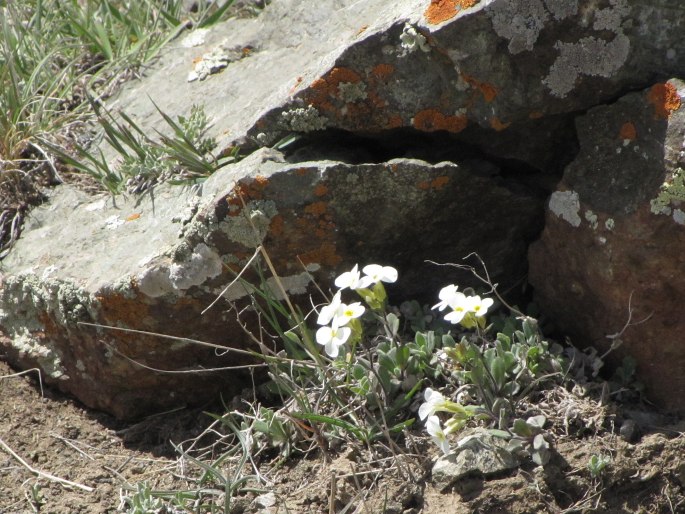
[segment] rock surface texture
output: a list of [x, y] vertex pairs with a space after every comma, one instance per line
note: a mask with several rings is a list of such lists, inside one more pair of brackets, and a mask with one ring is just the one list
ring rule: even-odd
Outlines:
[[[423, 261], [456, 262], [476, 250], [503, 289], [518, 283], [527, 272], [527, 247], [543, 230], [545, 198], [552, 193], [544, 236], [531, 253], [531, 277], [546, 310], [583, 343], [602, 344], [625, 323], [631, 290], [636, 321], [655, 311], [649, 321], [625, 331], [623, 350], [639, 358], [653, 393], [664, 399], [666, 375], [677, 376], [685, 358], [685, 346], [678, 335], [683, 218], [678, 196], [682, 181], [681, 84], [668, 78], [685, 76], [685, 6], [678, 0], [663, 0], [651, 6], [635, 0], [380, 0], [274, 0], [258, 18], [231, 20], [206, 32], [196, 31], [172, 46], [140, 81], [129, 83], [111, 108], [124, 110], [151, 134], [163, 124], [155, 105], [169, 116], [187, 115], [193, 104], [203, 104], [222, 153], [239, 146], [246, 158], [217, 172], [196, 192], [161, 186], [139, 203], [92, 198], [64, 187], [54, 191], [51, 201], [38, 210], [0, 272], [0, 347], [14, 365], [41, 368], [48, 379], [93, 406], [126, 418], [201, 397], [229, 384], [239, 388], [241, 370], [188, 375], [154, 372], [130, 361], [169, 371], [247, 363], [247, 357], [147, 335], [77, 324], [82, 322], [169, 334], [239, 349], [257, 349], [223, 302], [201, 315], [261, 243], [267, 248], [290, 294], [307, 306], [313, 279], [326, 289], [334, 276], [357, 262], [393, 264], [402, 274], [394, 294], [429, 297], [454, 276]], [[243, 309], [250, 304], [245, 289], [233, 288], [224, 295]], [[300, 138], [282, 154], [269, 148], [291, 134]], [[685, 411], [684, 394], [669, 403]], [[683, 393], [685, 385], [680, 377], [669, 382]]]
[[547, 312], [564, 331], [574, 335], [577, 342], [589, 342], [605, 353], [618, 338], [622, 343], [613, 356], [615, 366], [628, 354], [638, 361], [638, 377], [648, 384], [648, 396], [677, 411], [684, 409], [685, 375], [685, 342], [682, 333], [685, 298], [685, 163], [685, 109], [681, 108], [681, 98], [685, 98], [685, 83], [672, 79], [639, 92], [626, 95], [613, 104], [592, 109], [577, 121], [581, 150], [575, 161], [568, 166], [558, 190], [551, 195], [545, 229], [540, 240], [530, 248], [530, 280]]

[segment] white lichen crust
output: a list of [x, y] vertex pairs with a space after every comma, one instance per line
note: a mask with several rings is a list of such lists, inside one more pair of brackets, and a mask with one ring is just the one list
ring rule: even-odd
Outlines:
[[579, 215], [580, 207], [579, 196], [577, 192], [573, 191], [556, 191], [551, 196], [549, 202], [549, 209], [558, 217], [566, 221], [574, 227], [578, 227], [581, 223], [581, 219]]

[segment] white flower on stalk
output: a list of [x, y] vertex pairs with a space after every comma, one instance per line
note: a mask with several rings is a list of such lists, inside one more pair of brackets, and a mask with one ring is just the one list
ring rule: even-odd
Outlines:
[[334, 296], [330, 304], [326, 305], [322, 307], [317, 319], [317, 323], [320, 325], [326, 325], [330, 323], [333, 319], [338, 309], [342, 304], [340, 290]]
[[457, 324], [461, 322], [466, 314], [470, 311], [470, 305], [467, 297], [462, 293], [457, 292], [450, 299], [448, 306], [451, 311], [445, 315], [444, 319], [453, 324]]
[[434, 442], [439, 446], [445, 455], [448, 455], [450, 452], [450, 447], [445, 433], [442, 428], [439, 420], [437, 416], [433, 415], [429, 416], [426, 422], [426, 429], [428, 433], [431, 437]]
[[352, 319], [360, 317], [365, 311], [365, 309], [360, 302], [356, 302], [349, 304], [341, 303], [340, 291], [338, 291], [330, 304], [322, 307], [316, 322], [321, 325], [326, 325], [332, 322], [339, 327], [345, 326]]
[[490, 306], [492, 306], [494, 302], [491, 298], [486, 298], [482, 299], [477, 294], [476, 296], [468, 297], [466, 300], [466, 306], [469, 312], [473, 312], [476, 317], [484, 316], [487, 312]]
[[367, 288], [371, 285], [379, 282], [394, 283], [398, 277], [398, 272], [394, 267], [388, 266], [383, 266], [376, 264], [372, 264], [365, 266], [362, 271], [366, 275], [360, 279], [360, 288]]
[[422, 420], [434, 415], [438, 410], [446, 410], [445, 408], [449, 402], [446, 397], [439, 392], [431, 389], [432, 388], [427, 388], [424, 393], [425, 402], [420, 406], [418, 411], [419, 417]]
[[334, 324], [333, 326], [325, 326], [318, 329], [316, 333], [316, 340], [318, 344], [323, 345], [326, 353], [328, 355], [332, 358], [336, 358], [339, 353], [339, 349], [349, 338], [352, 332], [351, 328], [347, 327], [339, 327]]
[[338, 276], [335, 281], [335, 285], [341, 290], [347, 288], [354, 290], [360, 288], [360, 273], [358, 269], [358, 265], [356, 263], [351, 271], [345, 272]]
[[454, 299], [455, 295], [459, 295], [463, 296], [463, 294], [457, 292], [458, 286], [453, 284], [444, 287], [440, 290], [439, 294], [440, 302], [432, 307], [432, 309], [437, 309], [441, 311], [448, 307], [450, 303]]

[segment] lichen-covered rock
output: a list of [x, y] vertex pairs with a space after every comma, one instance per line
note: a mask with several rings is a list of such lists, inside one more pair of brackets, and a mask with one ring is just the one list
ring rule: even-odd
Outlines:
[[[573, 138], [564, 128], [573, 114], [610, 100], [626, 91], [647, 86], [654, 76], [685, 76], [685, 38], [681, 37], [685, 6], [680, 0], [670, 0], [651, 5], [633, 0], [439, 0], [359, 1], [345, 0], [277, 0], [256, 19], [230, 21], [200, 37], [193, 33], [166, 54], [142, 81], [131, 83], [113, 106], [135, 116], [144, 128], [157, 129], [162, 123], [151, 98], [164, 112], [182, 114], [191, 99], [203, 104], [215, 121], [210, 135], [219, 137], [221, 150], [238, 142], [245, 148], [274, 144], [287, 134], [336, 129], [368, 134], [403, 128], [429, 133], [444, 131], [500, 157], [515, 158], [544, 171], [555, 167]], [[188, 82], [188, 76], [209, 54], [214, 61], [224, 52], [226, 67], [202, 81]]]
[[[353, 165], [330, 161], [289, 164], [278, 151], [261, 150], [211, 176], [198, 192], [162, 185], [140, 202], [118, 199], [116, 208], [108, 198], [95, 199], [65, 186], [55, 190], [50, 202], [36, 210], [0, 273], [0, 350], [14, 366], [41, 368], [44, 379], [77, 396], [86, 404], [125, 418], [204, 398], [221, 389], [230, 392], [241, 386], [242, 370], [184, 373], [178, 372], [247, 364], [244, 353], [220, 352], [180, 339], [168, 340], [152, 334], [159, 333], [241, 350], [254, 349], [254, 345], [225, 300], [202, 314], [263, 243], [291, 299], [309, 309], [313, 280], [326, 289], [336, 275], [358, 263], [380, 262], [398, 267], [402, 278], [393, 291], [399, 297], [437, 289], [455, 276], [423, 261], [454, 262], [475, 249], [485, 258], [495, 279], [508, 284], [525, 273], [525, 253], [543, 212], [543, 200], [521, 189], [512, 190], [488, 163], [473, 160], [463, 164], [445, 163], [434, 165], [414, 159], [395, 159], [386, 163]], [[223, 295], [241, 310], [251, 302], [245, 288], [237, 284]], [[249, 308], [240, 320], [253, 330], [256, 325]], [[267, 283], [276, 295], [281, 294], [271, 278]], [[242, 276], [254, 280], [254, 272]]]
[[630, 355], [637, 360], [638, 378], [647, 384], [649, 399], [685, 413], [685, 341], [682, 330], [685, 289], [685, 136], [685, 84], [679, 80], [669, 80], [639, 92], [626, 95], [613, 104], [592, 109], [577, 121], [581, 152], [566, 169], [563, 180], [550, 200], [545, 229], [540, 240], [530, 248], [530, 281], [535, 286], [540, 305], [562, 330], [574, 335], [574, 343], [580, 346], [593, 345], [605, 352], [618, 337], [623, 343], [610, 357], [614, 366], [620, 364], [623, 356]]

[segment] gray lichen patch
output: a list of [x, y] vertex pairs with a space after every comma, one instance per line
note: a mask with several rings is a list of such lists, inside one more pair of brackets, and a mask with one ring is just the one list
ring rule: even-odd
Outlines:
[[39, 338], [34, 333], [44, 333], [46, 328], [41, 320], [47, 315], [64, 329], [69, 330], [79, 321], [90, 321], [95, 319], [98, 303], [96, 299], [71, 282], [46, 279], [42, 279], [32, 273], [5, 278], [0, 293], [0, 326], [9, 339], [12, 346], [18, 351], [20, 356], [34, 360], [49, 377], [57, 379], [68, 379], [59, 351], [49, 343], [49, 339]]
[[551, 194], [549, 202], [549, 209], [558, 217], [566, 221], [575, 227], [580, 226], [581, 220], [579, 215], [580, 207], [579, 194], [574, 191], [557, 191]]
[[45, 313], [51, 316], [58, 325], [66, 326], [73, 325], [77, 322], [96, 318], [98, 305], [97, 300], [75, 284], [67, 280], [43, 279], [33, 274], [23, 274], [7, 278], [3, 283], [3, 287], [0, 291], [0, 305], [21, 305], [23, 310], [10, 312], [5, 309], [0, 310], [0, 324], [6, 328], [17, 323], [30, 329], [35, 329], [40, 327], [38, 320], [39, 314]]
[[19, 352], [20, 357], [24, 358], [28, 358], [36, 362], [42, 372], [54, 379], [66, 380], [70, 377], [66, 374], [66, 370], [62, 364], [62, 359], [57, 349], [53, 347], [42, 344], [40, 340], [32, 336], [28, 330], [24, 329], [14, 335], [11, 341], [11, 345]]
[[222, 273], [222, 262], [219, 254], [210, 248], [204, 243], [199, 243], [194, 249], [188, 261], [181, 263], [175, 263], [170, 266], [169, 271], [169, 276], [170, 282], [174, 289], [179, 290], [184, 290], [202, 284], [208, 279], [214, 278]]
[[353, 83], [347, 82], [341, 82], [338, 86], [339, 95], [342, 100], [349, 103], [353, 103], [357, 101], [367, 99], [366, 84], [362, 82]]
[[277, 213], [276, 204], [270, 200], [255, 200], [248, 203], [239, 215], [235, 216], [229, 216], [223, 221], [219, 223], [219, 229], [225, 233], [231, 240], [249, 248], [256, 248], [263, 240], [266, 236], [271, 220]]
[[545, 6], [552, 15], [555, 20], [562, 20], [578, 13], [578, 0], [545, 0]]
[[651, 213], [658, 214], [671, 215], [673, 206], [679, 207], [685, 200], [685, 170], [682, 168], [676, 168], [672, 175], [672, 179], [663, 183], [656, 198], [652, 199], [650, 202]]
[[[312, 276], [309, 272], [305, 271], [298, 274], [286, 276], [279, 276], [278, 279], [272, 277], [268, 278], [264, 284], [265, 290], [272, 297], [278, 300], [284, 300], [283, 288], [288, 295], [295, 295], [306, 294], [309, 286], [312, 281]], [[230, 301], [235, 301], [255, 293], [247, 286], [240, 282], [234, 282], [228, 289], [220, 288], [213, 293], [218, 294], [223, 294], [223, 298]]]
[[144, 294], [152, 298], [156, 298], [168, 294], [178, 294], [191, 287], [201, 285], [209, 279], [219, 276], [222, 272], [223, 266], [221, 256], [202, 241], [194, 247], [187, 257], [181, 260], [177, 260], [171, 264], [159, 264], [148, 267], [136, 277], [139, 290]]
[[618, 71], [627, 60], [630, 48], [630, 40], [624, 33], [622, 27], [623, 20], [629, 15], [630, 11], [626, 0], [610, 0], [610, 6], [604, 9], [599, 9], [594, 12], [593, 30], [600, 32], [612, 32], [614, 36], [607, 39], [591, 36], [582, 38], [575, 43], [558, 42], [554, 45], [559, 51], [559, 55], [551, 67], [548, 75], [543, 81], [553, 95], [563, 99], [575, 86], [576, 80], [582, 75], [610, 77]]
[[430, 52], [430, 47], [425, 37], [415, 27], [406, 23], [400, 36], [400, 45], [403, 50], [402, 55], [410, 54], [420, 49], [423, 52]]
[[590, 225], [593, 230], [596, 230], [598, 226], [598, 217], [593, 211], [589, 209], [585, 211], [584, 216], [586, 220]]
[[558, 42], [555, 46], [559, 51], [559, 56], [551, 67], [548, 76], [542, 81], [550, 90], [553, 95], [563, 98], [575, 87], [576, 81], [581, 75], [589, 75], [605, 77], [609, 77], [620, 69], [627, 59], [630, 48], [630, 41], [624, 34], [617, 34], [612, 41], [607, 41], [593, 37], [583, 38], [576, 43], [566, 43]]
[[288, 110], [281, 113], [281, 119], [280, 123], [285, 129], [296, 132], [310, 132], [325, 129], [328, 125], [328, 119], [322, 116], [314, 106], [309, 105], [306, 107], [299, 107]]
[[509, 41], [508, 48], [512, 54], [516, 54], [533, 49], [535, 43], [549, 16], [541, 0], [522, 0], [517, 2], [499, 1], [491, 4], [488, 11], [492, 21], [493, 28], [498, 35]]

